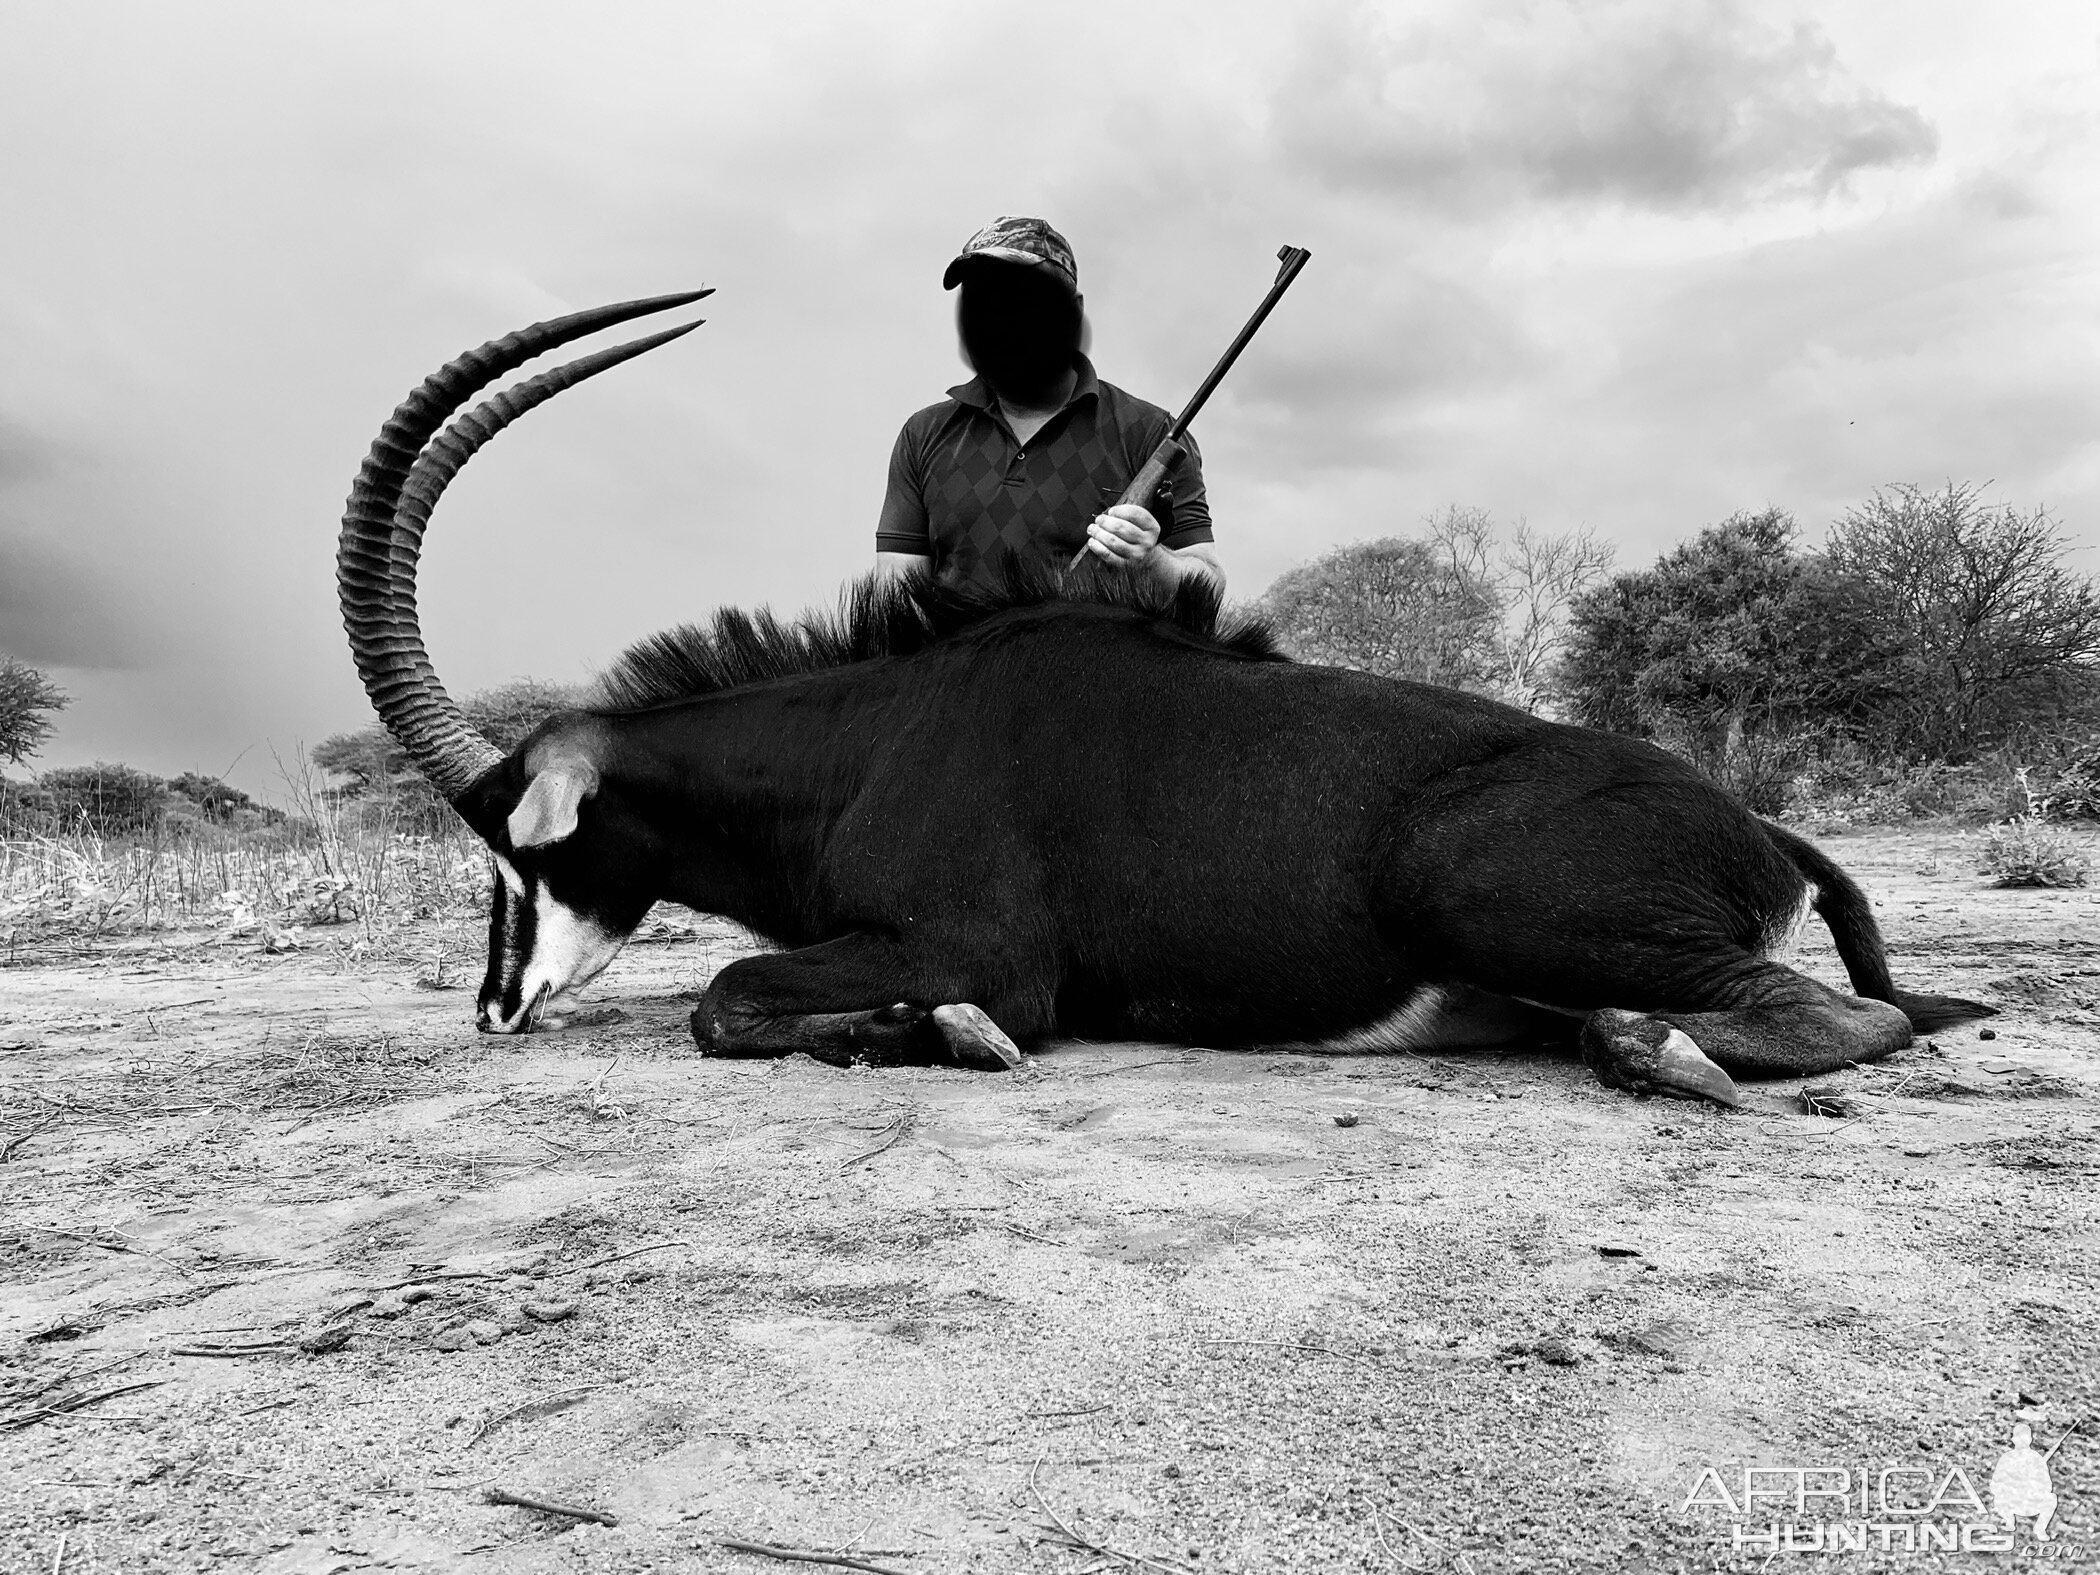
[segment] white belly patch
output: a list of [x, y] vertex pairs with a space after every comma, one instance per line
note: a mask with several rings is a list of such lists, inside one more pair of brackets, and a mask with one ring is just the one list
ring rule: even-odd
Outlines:
[[1761, 954], [1769, 960], [1784, 962], [1789, 959], [1801, 940], [1820, 894], [1819, 890], [1812, 882], [1807, 884], [1792, 914], [1773, 926], [1762, 941]]
[[1446, 986], [1422, 985], [1398, 1008], [1377, 1021], [1317, 1043], [1299, 1046], [1306, 1050], [1344, 1054], [1483, 1047], [1520, 1042], [1536, 1036], [1539, 1022], [1531, 1003], [1461, 985]]
[[1445, 1015], [1445, 991], [1433, 986], [1422, 986], [1399, 1008], [1376, 1022], [1305, 1048], [1326, 1052], [1359, 1053], [1430, 1048], [1438, 1042], [1436, 1031]]

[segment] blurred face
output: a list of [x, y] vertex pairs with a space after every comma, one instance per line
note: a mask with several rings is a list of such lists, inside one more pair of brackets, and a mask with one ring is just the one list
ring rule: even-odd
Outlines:
[[1021, 399], [1053, 392], [1073, 365], [1081, 340], [1081, 301], [1052, 270], [980, 258], [971, 264], [959, 287], [957, 318], [962, 351], [967, 363], [1003, 395]]

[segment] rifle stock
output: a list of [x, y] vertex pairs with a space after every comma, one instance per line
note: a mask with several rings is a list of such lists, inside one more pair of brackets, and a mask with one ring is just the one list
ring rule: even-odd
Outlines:
[[1149, 509], [1151, 502], [1173, 467], [1187, 452], [1186, 446], [1170, 435], [1162, 440], [1118, 500], [1119, 505], [1132, 505]]

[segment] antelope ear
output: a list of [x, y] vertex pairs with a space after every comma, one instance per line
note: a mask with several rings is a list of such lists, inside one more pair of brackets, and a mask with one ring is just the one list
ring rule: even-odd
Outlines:
[[557, 842], [573, 834], [577, 826], [579, 803], [598, 789], [597, 773], [586, 766], [565, 764], [549, 767], [536, 775], [506, 823], [511, 844], [518, 848], [531, 848]]

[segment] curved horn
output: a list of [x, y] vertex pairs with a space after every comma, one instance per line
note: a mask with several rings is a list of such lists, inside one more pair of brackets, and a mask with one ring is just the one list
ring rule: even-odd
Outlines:
[[361, 678], [383, 722], [432, 784], [452, 802], [502, 759], [501, 753], [471, 726], [435, 678], [421, 635], [415, 597], [415, 565], [428, 512], [459, 465], [507, 422], [564, 387], [687, 330], [680, 329], [584, 358], [498, 396], [457, 424], [464, 431], [422, 472], [413, 501], [405, 496], [426, 441], [477, 390], [540, 353], [606, 327], [703, 298], [709, 289], [596, 308], [527, 327], [462, 355], [417, 386], [383, 426], [352, 487], [339, 540], [338, 583], [344, 622]]

